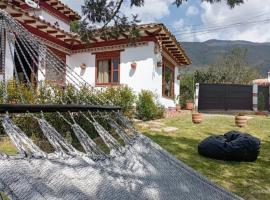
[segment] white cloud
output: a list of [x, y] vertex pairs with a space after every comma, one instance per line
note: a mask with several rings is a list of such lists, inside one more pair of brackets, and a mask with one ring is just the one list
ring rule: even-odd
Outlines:
[[252, 21], [261, 21], [266, 19], [270, 19], [270, 1], [260, 0], [250, 0], [239, 6], [235, 7], [234, 9], [230, 9], [225, 3], [214, 4], [202, 3], [201, 6], [202, 11], [200, 15], [202, 21], [204, 26], [208, 27], [219, 26], [224, 26], [230, 24], [234, 24], [238, 22], [242, 22], [244, 24], [240, 26], [234, 26], [228, 29], [223, 29], [219, 31], [213, 31], [210, 33], [199, 33], [195, 34], [195, 38], [200, 41], [202, 41], [215, 38], [215, 39], [232, 40], [247, 40], [257, 42], [270, 42], [270, 27], [269, 23], [246, 23]]
[[[173, 0], [146, 0], [144, 6], [142, 7], [136, 7], [130, 8], [129, 2], [127, 1], [124, 5], [122, 9], [122, 12], [128, 16], [130, 16], [133, 14], [138, 14], [139, 18], [142, 22], [142, 23], [155, 22], [159, 21], [159, 20], [165, 16], [168, 16], [170, 13], [170, 5], [175, 1]], [[75, 10], [80, 13], [81, 13], [81, 7], [84, 3], [84, 0], [75, 0], [77, 1], [71, 0], [61, 0], [62, 2], [66, 4], [71, 8]]]
[[186, 12], [186, 16], [190, 17], [193, 16], [198, 15], [199, 14], [199, 10], [196, 6], [192, 5], [190, 6], [189, 6]]
[[143, 23], [155, 22], [166, 16], [168, 16], [170, 13], [170, 8], [169, 10], [170, 5], [175, 1], [173, 0], [146, 0], [144, 6], [142, 7], [136, 7], [130, 8], [129, 5], [125, 5], [123, 9], [122, 8], [122, 12], [129, 16], [132, 14], [138, 14], [139, 18], [142, 22]]
[[84, 0], [61, 0], [61, 2], [67, 5], [71, 8], [79, 13], [81, 13], [81, 7], [84, 3]]

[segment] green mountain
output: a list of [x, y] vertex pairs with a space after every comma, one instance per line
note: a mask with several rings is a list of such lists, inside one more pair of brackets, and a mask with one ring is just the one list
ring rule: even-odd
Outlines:
[[247, 41], [237, 41], [209, 40], [205, 42], [180, 42], [190, 57], [192, 61], [191, 68], [203, 67], [214, 63], [233, 48], [240, 48], [244, 50], [247, 49], [247, 61], [249, 65], [254, 67], [258, 69], [264, 76], [270, 70], [270, 43], [255, 43]]

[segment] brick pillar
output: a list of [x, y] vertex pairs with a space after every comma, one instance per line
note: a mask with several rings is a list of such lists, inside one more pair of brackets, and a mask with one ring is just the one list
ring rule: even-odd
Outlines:
[[195, 88], [195, 93], [194, 98], [195, 96], [194, 101], [195, 105], [194, 106], [196, 111], [198, 111], [199, 96], [199, 83], [196, 83]]
[[257, 84], [253, 84], [253, 111], [258, 111], [258, 85]]

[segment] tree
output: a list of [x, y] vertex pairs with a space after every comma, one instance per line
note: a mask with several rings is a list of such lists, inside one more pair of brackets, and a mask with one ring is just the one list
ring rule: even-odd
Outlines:
[[[139, 22], [138, 16], [134, 15], [130, 18], [121, 12], [121, 8], [123, 7], [124, 3], [126, 3], [131, 7], [140, 7], [144, 6], [145, 0], [131, 0], [127, 1], [121, 0], [86, 0], [82, 8], [83, 19], [79, 22], [79, 26], [76, 30], [81, 36], [83, 41], [90, 41], [93, 36], [98, 32], [103, 37], [107, 39], [112, 38], [117, 38], [120, 34], [125, 32], [129, 32], [130, 38], [135, 38], [139, 35], [135, 25]], [[237, 5], [244, 3], [244, 0], [224, 0], [232, 8]], [[175, 0], [174, 3], [178, 8], [183, 2], [187, 2], [189, 0]], [[215, 3], [216, 2], [221, 2], [222, 0], [200, 0], [203, 2]]]
[[239, 48], [234, 48], [236, 49], [233, 49], [223, 57], [214, 64], [205, 69], [201, 69], [194, 72], [195, 82], [202, 83], [214, 83], [237, 84], [249, 84], [255, 79], [259, 78], [260, 74], [258, 70], [248, 64], [246, 60], [247, 60], [247, 50], [244, 50], [244, 51]]

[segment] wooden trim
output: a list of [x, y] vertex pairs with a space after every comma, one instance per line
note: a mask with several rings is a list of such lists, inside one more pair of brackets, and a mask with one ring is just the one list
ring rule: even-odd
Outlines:
[[[116, 40], [111, 40], [99, 42], [87, 44], [82, 44], [74, 46], [73, 46], [71, 50], [74, 50], [72, 51], [87, 49], [87, 45], [89, 45], [89, 48], [95, 48], [108, 46], [119, 45], [128, 44], [131, 42], [127, 39], [120, 39]], [[158, 40], [154, 37], [150, 36], [146, 36], [144, 37], [140, 37], [137, 42], [148, 42], [152, 41], [156, 42]], [[134, 47], [136, 47], [136, 43], [135, 42]]]
[[[175, 97], [175, 68], [174, 64], [173, 64], [165, 58], [163, 57], [162, 74], [162, 96], [163, 98], [172, 99], [172, 101]], [[172, 80], [171, 80], [172, 82], [170, 86], [170, 93], [173, 95], [171, 96], [170, 97], [164, 94], [165, 88], [164, 89], [165, 81], [165, 67], [169, 68], [171, 70], [172, 74]]]
[[67, 23], [69, 23], [73, 20], [75, 19], [73, 17], [69, 17], [64, 14], [47, 3], [41, 1], [40, 3], [40, 7], [44, 9], [48, 12], [50, 12], [48, 13], [56, 16], [54, 17], [58, 17]]
[[61, 40], [54, 37], [49, 34], [42, 31], [31, 26], [24, 23], [21, 23], [27, 30], [35, 35], [50, 41], [63, 47], [66, 48], [70, 49], [70, 45]]

